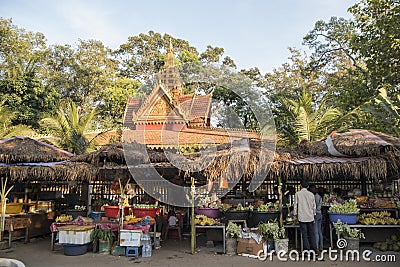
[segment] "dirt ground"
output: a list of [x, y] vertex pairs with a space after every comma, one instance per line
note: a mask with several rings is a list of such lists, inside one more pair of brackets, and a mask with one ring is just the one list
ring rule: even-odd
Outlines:
[[[286, 262], [276, 259], [263, 261], [238, 255], [232, 256], [225, 255], [220, 253], [220, 247], [208, 248], [205, 246], [205, 242], [199, 242], [199, 246], [193, 256], [190, 252], [190, 240], [186, 239], [181, 241], [173, 240], [169, 240], [161, 243], [161, 248], [156, 250], [153, 249], [151, 258], [134, 258], [122, 256], [118, 256], [106, 255], [90, 252], [80, 256], [64, 256], [62, 246], [56, 246], [54, 251], [50, 251], [50, 237], [32, 239], [30, 243], [25, 244], [21, 241], [14, 241], [11, 249], [0, 251], [0, 257], [5, 258], [13, 258], [24, 262], [27, 267], [60, 267], [83, 266], [94, 266], [98, 267], [109, 266], [115, 266], [122, 267], [126, 266], [167, 267], [189, 266], [198, 267], [210, 267], [214, 266], [223, 267], [250, 266], [264, 266], [273, 264], [275, 266], [294, 266], [298, 267], [311, 265], [316, 266], [339, 266], [343, 267], [352, 266], [399, 266], [400, 258], [400, 253], [391, 252], [386, 254], [393, 254], [396, 258], [396, 262], [379, 263], [375, 261], [367, 262], [362, 260], [358, 262], [332, 261], [326, 256], [324, 261], [314, 261], [316, 262], [302, 261], [297, 262], [290, 261]], [[370, 258], [372, 258], [381, 252], [374, 251]], [[366, 248], [373, 250], [371, 247]]]

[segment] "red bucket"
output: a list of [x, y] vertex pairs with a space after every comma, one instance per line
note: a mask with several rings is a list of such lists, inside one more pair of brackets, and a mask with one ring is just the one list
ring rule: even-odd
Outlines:
[[134, 213], [135, 217], [139, 218], [143, 218], [144, 217], [149, 216], [153, 218], [155, 218], [157, 214], [161, 213], [159, 208], [132, 208], [132, 209]]
[[[119, 206], [104, 206], [105, 216], [109, 218], [119, 218], [119, 210], [120, 210]], [[130, 215], [132, 212], [133, 208], [131, 207], [124, 207], [124, 215]], [[136, 214], [135, 216], [137, 217]]]
[[109, 218], [118, 218], [119, 216], [119, 206], [104, 206], [105, 216]]

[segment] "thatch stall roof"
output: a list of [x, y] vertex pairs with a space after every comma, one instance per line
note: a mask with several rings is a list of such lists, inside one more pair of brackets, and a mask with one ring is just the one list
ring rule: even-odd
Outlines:
[[[191, 160], [191, 164], [202, 156], [204, 160], [194, 163], [195, 168], [204, 169], [202, 173], [208, 177], [217, 178], [223, 175], [228, 178], [235, 177], [242, 172], [247, 179], [251, 178], [256, 171], [263, 171], [270, 167], [267, 179], [275, 180], [279, 177], [283, 179], [299, 179], [306, 177], [313, 181], [336, 180], [359, 180], [363, 178], [370, 180], [384, 180], [394, 175], [399, 175], [400, 157], [399, 153], [400, 139], [381, 133], [362, 130], [353, 130], [344, 133], [334, 133], [330, 137], [335, 147], [343, 156], [332, 156], [329, 152], [325, 141], [310, 143], [302, 143], [296, 149], [279, 148], [273, 153], [261, 153], [259, 140], [250, 140], [250, 152], [234, 150], [230, 144], [218, 145], [215, 153], [205, 154], [200, 152], [184, 155], [186, 159]], [[106, 170], [127, 170], [122, 144], [115, 144], [104, 147], [98, 151], [75, 157], [71, 160], [88, 162]], [[168, 169], [175, 168], [163, 152], [147, 149], [147, 156], [140, 152], [131, 154], [135, 161], [136, 166], [151, 164], [157, 169]], [[236, 167], [241, 165], [248, 157], [249, 159], [245, 171]], [[273, 162], [269, 165], [257, 166], [261, 157], [261, 162]], [[209, 162], [208, 166], [201, 165]], [[348, 157], [343, 153], [349, 153]], [[269, 157], [274, 156], [273, 161]], [[214, 159], [209, 161], [210, 157]]]
[[398, 153], [400, 149], [400, 139], [387, 134], [369, 130], [353, 129], [343, 133], [332, 132], [326, 140], [310, 143], [305, 142], [299, 145], [298, 149], [306, 154], [322, 156], [332, 156], [331, 151], [328, 150], [329, 141], [328, 138], [331, 140], [331, 143], [335, 150], [340, 153], [344, 157], [361, 157], [389, 155], [392, 153]]
[[12, 180], [21, 182], [38, 181], [89, 181], [95, 179], [97, 175], [98, 169], [92, 165], [85, 163], [72, 162], [66, 161], [67, 162], [62, 162], [42, 164], [41, 163], [33, 165], [31, 164], [20, 164], [16, 165], [4, 164], [0, 164], [0, 176], [7, 176]]
[[[70, 161], [77, 162], [85, 162], [104, 169], [110, 168], [117, 168], [122, 166], [126, 166], [126, 163], [124, 151], [124, 147], [122, 143], [114, 143], [103, 147], [96, 151], [72, 157]], [[147, 149], [145, 146], [134, 142], [135, 143], [125, 144], [125, 148], [129, 150], [129, 154], [126, 155], [129, 156], [128, 161], [132, 164], [141, 164], [163, 162], [167, 161], [165, 154], [151, 149]], [[147, 155], [142, 152], [146, 151]]]
[[[317, 159], [320, 157], [333, 159], [337, 162], [346, 161], [338, 166], [336, 174], [342, 173], [343, 179], [353, 176], [358, 179], [362, 176], [373, 180], [384, 179], [394, 177], [398, 177], [400, 173], [400, 139], [387, 134], [369, 130], [353, 129], [343, 133], [332, 132], [326, 140], [312, 143], [308, 142], [301, 143], [296, 149], [297, 152], [303, 154], [303, 157], [308, 158], [318, 164]], [[325, 171], [322, 167], [320, 171]], [[326, 176], [330, 177], [334, 174]]]
[[51, 145], [28, 137], [13, 137], [0, 140], [0, 175], [9, 177], [11, 180], [24, 181], [42, 180], [55, 181], [87, 180], [91, 180], [95, 178], [98, 170], [93, 165], [82, 162], [68, 162], [73, 154]]
[[13, 137], [0, 140], [0, 162], [9, 164], [15, 163], [38, 162], [55, 162], [67, 160], [71, 158], [73, 154], [51, 145], [28, 137]]

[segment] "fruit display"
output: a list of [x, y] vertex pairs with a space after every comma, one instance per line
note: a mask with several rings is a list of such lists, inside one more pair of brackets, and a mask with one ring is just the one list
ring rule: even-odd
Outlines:
[[140, 218], [130, 215], [126, 216], [125, 217], [124, 224], [141, 225], [146, 225], [150, 224], [155, 223], [155, 219], [149, 216], [143, 217], [144, 218]]
[[386, 200], [378, 198], [370, 198], [370, 199], [363, 201], [358, 201], [360, 208], [373, 208], [377, 209], [379, 208], [394, 209], [396, 208], [396, 204], [393, 202], [389, 200]]
[[207, 216], [199, 214], [195, 216], [195, 223], [196, 225], [207, 226], [212, 226], [218, 224], [218, 223], [215, 219], [207, 217]]
[[359, 223], [366, 225], [393, 225], [400, 224], [400, 219], [395, 219], [391, 217], [390, 218], [390, 213], [386, 211], [381, 211], [383, 212], [374, 212], [362, 214], [358, 216], [358, 219]]
[[397, 252], [400, 251], [400, 237], [396, 235], [393, 235], [384, 242], [378, 242], [374, 243], [373, 247], [383, 252], [388, 251], [393, 251]]
[[277, 203], [266, 203], [268, 204], [263, 204], [258, 207], [257, 210], [259, 212], [278, 212], [279, 210], [279, 204]]
[[156, 204], [133, 204], [132, 207], [137, 208], [146, 208], [144, 209], [152, 208], [156, 208], [159, 206]]
[[61, 214], [63, 215], [57, 216], [55, 221], [58, 222], [69, 222], [73, 221], [73, 216], [71, 215]]

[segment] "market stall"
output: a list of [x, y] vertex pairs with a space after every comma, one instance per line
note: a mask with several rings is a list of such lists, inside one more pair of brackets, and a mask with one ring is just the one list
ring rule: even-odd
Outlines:
[[[7, 186], [14, 186], [8, 195], [10, 201], [7, 206], [14, 206], [19, 208], [12, 210], [6, 209], [6, 215], [17, 216], [29, 220], [29, 237], [41, 236], [50, 233], [50, 226], [56, 216], [56, 211], [61, 212], [68, 207], [62, 205], [61, 200], [65, 201], [65, 195], [71, 192], [71, 184], [79, 186], [79, 190], [83, 191], [81, 181], [87, 181], [94, 177], [97, 171], [94, 167], [86, 163], [70, 162], [69, 160], [73, 154], [55, 147], [46, 143], [25, 137], [14, 137], [0, 140], [0, 176], [9, 178]], [[24, 229], [14, 231], [13, 235], [24, 235]]]

